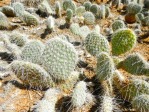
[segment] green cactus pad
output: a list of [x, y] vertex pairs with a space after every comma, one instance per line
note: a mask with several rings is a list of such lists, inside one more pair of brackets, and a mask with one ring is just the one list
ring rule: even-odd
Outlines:
[[23, 4], [19, 2], [16, 2], [12, 4], [12, 6], [14, 9], [14, 11], [17, 17], [18, 15], [18, 17], [22, 16], [25, 10], [24, 5]]
[[15, 60], [17, 61], [13, 61], [10, 65], [9, 67], [15, 74], [23, 83], [23, 84], [32, 86], [33, 87], [40, 87], [38, 88], [53, 86], [53, 84], [54, 84], [52, 79], [48, 73], [40, 66], [36, 64], [34, 64], [30, 62], [21, 61]]
[[139, 112], [149, 112], [149, 95], [145, 94], [142, 94], [142, 95], [135, 97], [132, 102], [132, 106]]
[[149, 26], [149, 16], [147, 16], [142, 20], [142, 24], [145, 26]]
[[73, 11], [71, 9], [67, 9], [66, 16], [65, 21], [66, 19], [66, 23], [70, 24], [71, 20], [73, 16]]
[[34, 63], [40, 64], [42, 60], [41, 57], [42, 54], [44, 50], [45, 46], [41, 41], [37, 40], [31, 40], [30, 42], [26, 43], [22, 50], [22, 58], [24, 61], [28, 61]]
[[139, 4], [135, 3], [130, 3], [129, 5], [128, 3], [127, 9], [127, 13], [131, 14], [135, 14], [139, 13], [142, 9], [142, 8]]
[[89, 26], [83, 26], [81, 27], [80, 28], [80, 34], [79, 34], [82, 38], [84, 41], [85, 39], [90, 32], [91, 32], [89, 28], [87, 27]]
[[101, 19], [105, 19], [106, 18], [110, 15], [110, 11], [109, 7], [102, 4], [101, 6], [100, 4], [99, 16]]
[[70, 77], [66, 80], [61, 82], [56, 82], [56, 86], [55, 87], [61, 90], [66, 93], [68, 93], [72, 92], [72, 91], [74, 87], [74, 86], [79, 79], [79, 73], [74, 71], [75, 72], [72, 72]]
[[97, 15], [99, 12], [99, 6], [97, 4], [93, 4], [90, 8], [90, 10], [93, 14]]
[[26, 35], [24, 35], [18, 32], [13, 32], [10, 36], [9, 41], [10, 39], [10, 42], [15, 44], [20, 47], [23, 47], [27, 41], [28, 40]]
[[111, 96], [106, 96], [106, 95], [102, 97], [101, 111], [102, 112], [113, 112], [114, 108], [112, 107], [114, 107], [113, 98], [109, 97]]
[[86, 7], [80, 6], [76, 9], [76, 15], [78, 16], [82, 16], [85, 11], [86, 11], [85, 8]]
[[42, 64], [45, 69], [56, 79], [61, 80], [65, 80], [71, 76], [70, 73], [71, 75], [71, 73], [75, 68], [77, 60], [78, 59], [76, 51], [72, 44], [65, 41], [59, 38], [52, 38], [54, 39], [50, 39], [46, 44], [45, 49], [42, 56]]
[[6, 16], [11, 17], [17, 16], [16, 15], [14, 9], [10, 6], [3, 6], [2, 9], [2, 11]]
[[56, 1], [55, 6], [55, 11], [57, 16], [60, 17], [61, 17], [61, 9], [62, 11], [61, 6], [59, 1]]
[[96, 76], [99, 81], [103, 81], [108, 79], [112, 77], [113, 74], [115, 69], [113, 60], [112, 59], [109, 55], [109, 54], [105, 52], [102, 52], [98, 55], [97, 60], [97, 65], [96, 72]]
[[88, 25], [93, 24], [95, 23], [95, 17], [92, 12], [85, 12], [83, 15], [85, 24], [90, 24]]
[[49, 3], [49, 0], [44, 0], [38, 5], [38, 9], [42, 16], [43, 13], [43, 15], [46, 14], [47, 16], [53, 14], [54, 14], [54, 13]]
[[67, 9], [71, 9], [73, 12], [74, 14], [76, 10], [76, 7], [75, 3], [71, 0], [64, 0], [63, 4], [63, 8], [66, 12]]
[[74, 108], [75, 107], [81, 107], [86, 103], [87, 91], [86, 83], [83, 81], [81, 81], [77, 83], [73, 91], [72, 96], [71, 102]]
[[49, 16], [46, 21], [47, 29], [51, 30], [52, 32], [54, 29], [55, 25], [55, 21], [53, 17], [51, 16]]
[[117, 30], [112, 36], [112, 51], [113, 55], [120, 55], [125, 53], [129, 51], [134, 48], [134, 47], [136, 44], [137, 39], [136, 36], [132, 30], [128, 29], [119, 29], [121, 30]]
[[37, 17], [25, 11], [21, 17], [24, 22], [25, 22], [27, 26], [34, 25], [35, 26], [39, 24], [39, 21]]
[[73, 34], [78, 35], [80, 34], [80, 27], [78, 23], [72, 23], [70, 27], [70, 30]]
[[144, 15], [142, 13], [138, 13], [138, 15], [137, 13], [135, 17], [137, 22], [142, 23], [143, 18], [144, 20]]
[[1, 12], [0, 13], [0, 30], [3, 30], [8, 29], [9, 25], [10, 25], [7, 17]]
[[127, 101], [132, 101], [132, 99], [135, 99], [133, 98], [142, 94], [149, 94], [149, 83], [143, 80], [139, 79], [130, 79], [130, 81], [128, 83], [124, 84], [119, 82], [115, 83], [116, 87], [120, 90], [119, 91], [124, 99], [129, 100]]
[[93, 33], [88, 34], [85, 40], [85, 45], [86, 49], [91, 55], [96, 56], [100, 54], [98, 53], [105, 52], [109, 53], [110, 51], [110, 46], [106, 38], [99, 34], [95, 32], [91, 32]]
[[123, 21], [121, 20], [117, 20], [113, 22], [115, 23], [112, 24], [112, 28], [114, 32], [115, 31], [122, 28], [125, 28], [125, 25]]
[[91, 2], [87, 1], [88, 2], [84, 2], [83, 6], [84, 6], [86, 11], [90, 11], [90, 7], [92, 6]]
[[149, 76], [149, 63], [138, 53], [134, 53], [130, 55], [125, 59], [125, 60], [121, 62], [120, 66], [122, 66], [122, 68], [126, 70], [128, 72], [135, 75], [145, 75]]

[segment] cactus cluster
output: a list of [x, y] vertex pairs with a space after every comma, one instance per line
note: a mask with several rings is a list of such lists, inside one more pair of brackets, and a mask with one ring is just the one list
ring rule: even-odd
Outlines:
[[[10, 5], [1, 7], [0, 10], [0, 34], [0, 87], [2, 87], [2, 100], [0, 110], [8, 111], [13, 112], [18, 110], [11, 108], [16, 106], [13, 101], [8, 108], [3, 100], [8, 100], [5, 94], [6, 88], [3, 87], [9, 83], [15, 85], [14, 89], [21, 91], [17, 98], [23, 95], [26, 90], [21, 89], [27, 89], [27, 92], [32, 91], [28, 100], [32, 99], [31, 105], [35, 105], [31, 108], [25, 105], [25, 111], [42, 112], [54, 112], [59, 111], [63, 112], [70, 111], [92, 112], [97, 111], [106, 112], [119, 111], [119, 107], [128, 108], [120, 103], [127, 101], [132, 105], [129, 107], [134, 109], [139, 112], [149, 112], [149, 72], [148, 53], [143, 54], [145, 57], [142, 56], [142, 52], [147, 51], [148, 38], [148, 32], [146, 32], [149, 25], [148, 0], [106, 0], [106, 4], [104, 0], [74, 0], [56, 0], [12, 0]], [[37, 92], [39, 94], [38, 99], [42, 98], [37, 102], [33, 102], [37, 100], [37, 98], [31, 95], [36, 95]], [[14, 90], [13, 92], [14, 96], [16, 93]], [[0, 0], [0, 7], [2, 4]], [[135, 24], [128, 24], [138, 22]], [[144, 7], [142, 4], [144, 1]]]
[[139, 4], [135, 3], [130, 3], [127, 7], [127, 13], [125, 17], [125, 21], [128, 23], [132, 23], [136, 22], [136, 17], [134, 16], [142, 10], [142, 8]]

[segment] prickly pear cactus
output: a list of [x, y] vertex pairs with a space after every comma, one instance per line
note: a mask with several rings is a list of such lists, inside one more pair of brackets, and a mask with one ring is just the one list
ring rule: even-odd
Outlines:
[[116, 31], [112, 36], [112, 51], [113, 55], [120, 55], [125, 53], [129, 51], [134, 48], [134, 47], [136, 44], [136, 40], [137, 40], [136, 36], [132, 30], [128, 29], [120, 29]]
[[46, 91], [44, 96], [42, 100], [38, 101], [35, 106], [31, 107], [33, 108], [33, 112], [56, 112], [55, 108], [58, 98], [58, 96], [60, 92], [58, 90], [51, 88]]
[[70, 30], [73, 34], [78, 35], [80, 34], [80, 28], [79, 24], [75, 23], [73, 23], [72, 25], [71, 23]]
[[18, 17], [22, 16], [23, 12], [24, 14], [25, 9], [23, 4], [19, 2], [16, 2], [12, 4], [12, 6], [17, 17], [18, 15]]
[[135, 97], [132, 102], [132, 106], [139, 112], [143, 111], [144, 112], [148, 112], [149, 110], [149, 95], [145, 94], [142, 94], [142, 95]]
[[99, 16], [101, 19], [105, 19], [105, 18], [109, 17], [110, 13], [110, 11], [109, 7], [102, 4], [101, 6], [100, 4]]
[[81, 107], [86, 103], [87, 91], [86, 83], [83, 81], [81, 81], [77, 83], [73, 91], [72, 96], [71, 102], [73, 107]]
[[144, 20], [144, 15], [141, 13], [140, 13], [136, 14], [135, 18], [136, 16], [136, 21], [140, 23], [142, 23], [143, 18]]
[[17, 16], [16, 15], [14, 9], [10, 6], [3, 6], [2, 9], [2, 11], [6, 16], [11, 17]]
[[78, 58], [77, 55], [76, 51], [72, 44], [69, 43], [59, 38], [54, 38], [52, 39], [51, 39], [46, 43], [44, 51], [42, 55], [42, 65], [48, 72], [49, 73], [56, 79], [61, 80], [65, 80], [70, 77], [71, 72], [75, 69], [76, 63]]
[[139, 4], [135, 3], [130, 3], [127, 7], [127, 13], [131, 14], [135, 14], [139, 13], [142, 9], [142, 8]]
[[25, 11], [21, 17], [21, 19], [25, 22], [27, 26], [34, 25], [35, 26], [39, 24], [39, 21], [37, 17]]
[[1, 12], [0, 13], [0, 30], [3, 30], [8, 29], [10, 25], [7, 17]]
[[93, 4], [90, 8], [90, 10], [93, 14], [98, 15], [99, 11], [99, 6], [97, 4]]
[[142, 56], [138, 53], [132, 53], [134, 54], [130, 54], [125, 60], [121, 62], [120, 66], [122, 66], [122, 68], [126, 70], [128, 72], [135, 75], [145, 75], [149, 76], [149, 63], [142, 57], [144, 56]]
[[149, 0], [144, 0], [144, 7], [148, 9], [149, 9]]
[[92, 12], [85, 12], [83, 15], [85, 24], [89, 24], [88, 25], [96, 23], [95, 22], [95, 17]]
[[64, 0], [63, 4], [63, 8], [66, 12], [67, 9], [71, 9], [73, 12], [74, 14], [76, 10], [76, 4], [71, 0]]
[[29, 7], [33, 7], [37, 8], [37, 6], [44, 0], [19, 0], [20, 2], [24, 4], [24, 5]]
[[87, 1], [88, 2], [84, 2], [83, 6], [84, 6], [86, 11], [90, 11], [90, 7], [92, 6], [91, 2]]
[[123, 98], [129, 101], [132, 101], [132, 99], [135, 99], [133, 98], [142, 94], [149, 94], [149, 83], [141, 79], [137, 79], [133, 78], [134, 79], [129, 79], [129, 80], [127, 83], [125, 80], [121, 82], [114, 80], [114, 83], [119, 90], [119, 91]]
[[57, 16], [60, 17], [61, 17], [61, 10], [62, 12], [61, 6], [59, 1], [56, 1], [55, 6], [55, 11]]
[[79, 73], [75, 71], [73, 72], [72, 72], [70, 77], [66, 80], [62, 82], [57, 82], [55, 87], [66, 93], [71, 93], [73, 89], [75, 84], [76, 84], [79, 79]]
[[41, 16], [42, 14], [47, 16], [53, 14], [54, 14], [54, 13], [50, 5], [48, 0], [43, 0], [38, 6], [38, 11], [40, 12]]
[[80, 6], [76, 9], [76, 15], [78, 16], [82, 16], [85, 11], [86, 11], [85, 8], [86, 7]]
[[91, 32], [89, 28], [87, 27], [89, 26], [83, 26], [81, 27], [80, 28], [80, 34], [79, 34], [82, 38], [84, 41], [85, 39], [90, 32]]
[[9, 41], [10, 39], [10, 42], [15, 44], [20, 47], [23, 47], [26, 43], [28, 40], [27, 36], [22, 34], [18, 32], [13, 32], [10, 36]]
[[105, 96], [107, 95], [103, 96], [102, 101], [101, 108], [101, 112], [113, 112], [114, 108], [112, 107], [114, 107], [113, 100], [110, 96]]
[[54, 85], [53, 81], [50, 75], [40, 66], [36, 64], [34, 64], [30, 62], [21, 61], [15, 60], [17, 61], [13, 61], [9, 66], [9, 70], [10, 68], [15, 74], [23, 83], [23, 84], [28, 85], [30, 85], [32, 87], [42, 88], [52, 86]]
[[142, 20], [142, 24], [145, 26], [149, 26], [149, 16], [147, 16]]
[[47, 29], [51, 30], [52, 32], [54, 30], [55, 24], [54, 18], [51, 16], [49, 16], [46, 21]]
[[93, 33], [88, 34], [85, 40], [85, 45], [86, 49], [91, 55], [96, 56], [100, 54], [98, 53], [105, 52], [109, 53], [110, 51], [110, 46], [106, 38], [99, 34], [95, 32], [91, 32]]
[[41, 41], [37, 40], [32, 40], [27, 43], [25, 45], [22, 50], [22, 58], [24, 61], [28, 61], [34, 63], [40, 64], [42, 59], [41, 60], [41, 56], [44, 50], [45, 46]]
[[117, 20], [113, 22], [115, 23], [112, 24], [112, 28], [114, 32], [115, 31], [122, 28], [125, 28], [125, 25], [123, 21], [121, 20]]
[[73, 11], [71, 9], [67, 9], [66, 16], [66, 18], [65, 19], [67, 24], [70, 24], [71, 22], [71, 20], [73, 16]]
[[101, 52], [97, 57], [97, 65], [96, 72], [96, 76], [99, 81], [103, 81], [108, 79], [112, 77], [115, 69], [113, 60], [112, 59], [109, 55], [109, 54], [105, 52]]

